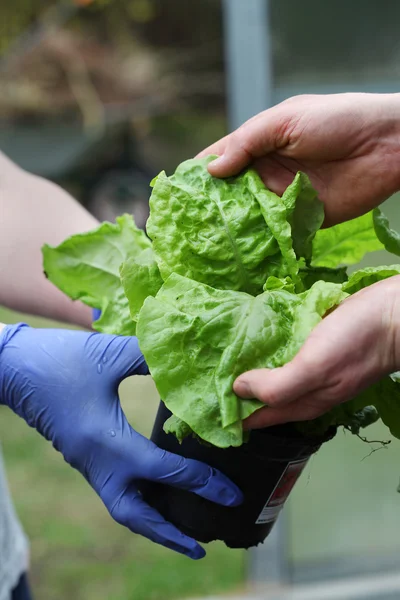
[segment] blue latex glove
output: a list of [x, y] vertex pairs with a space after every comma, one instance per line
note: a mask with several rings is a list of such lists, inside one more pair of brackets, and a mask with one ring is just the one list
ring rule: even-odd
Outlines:
[[92, 315], [93, 321], [97, 321], [101, 316], [102, 312], [100, 309], [92, 309]]
[[203, 557], [205, 552], [199, 544], [176, 529], [143, 501], [136, 485], [137, 480], [147, 479], [173, 485], [196, 493], [208, 499], [229, 506], [241, 503], [242, 496], [238, 488], [223, 475], [200, 462], [188, 459], [163, 451], [131, 428], [122, 410], [118, 395], [118, 386], [123, 379], [134, 374], [147, 375], [148, 370], [135, 338], [123, 337], [76, 331], [36, 329], [20, 324], [6, 327], [0, 335], [0, 402], [7, 405], [31, 426], [35, 428], [61, 452], [68, 463], [81, 472], [103, 501], [111, 515], [118, 523], [158, 543], [196, 559]]

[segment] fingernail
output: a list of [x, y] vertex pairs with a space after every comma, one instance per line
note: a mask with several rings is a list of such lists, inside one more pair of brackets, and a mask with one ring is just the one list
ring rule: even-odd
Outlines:
[[234, 391], [238, 396], [246, 398], [251, 397], [252, 397], [252, 394], [250, 386], [248, 382], [244, 379], [237, 379], [234, 384], [233, 389], [234, 387]]
[[225, 160], [225, 156], [223, 155], [222, 155], [210, 162], [208, 166], [211, 167], [219, 166]]

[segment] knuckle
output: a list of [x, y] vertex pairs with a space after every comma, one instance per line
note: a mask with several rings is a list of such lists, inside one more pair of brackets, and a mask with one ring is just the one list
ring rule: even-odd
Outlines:
[[69, 431], [68, 438], [69, 436], [69, 451], [68, 453], [69, 457], [68, 462], [74, 465], [76, 463], [82, 460], [93, 448], [93, 444], [97, 442], [97, 438], [95, 430], [91, 424], [82, 424], [78, 427], [75, 427], [73, 431]]
[[[347, 399], [347, 397], [351, 391], [352, 385], [350, 389], [347, 381], [340, 378], [325, 389], [324, 393], [325, 397], [325, 402], [329, 404], [334, 405]], [[358, 385], [355, 385], [355, 389], [357, 389]]]
[[299, 122], [299, 118], [296, 114], [290, 113], [285, 113], [280, 115], [276, 122], [275, 131], [275, 144], [277, 148], [282, 148], [288, 145], [293, 141], [297, 127]]
[[304, 103], [308, 103], [312, 100], [319, 96], [317, 96], [314, 94], [298, 94], [300, 95], [295, 95], [288, 98], [281, 102], [281, 105], [291, 105], [296, 104], [300, 105]]
[[237, 141], [237, 145], [241, 151], [245, 154], [248, 159], [252, 159], [253, 157], [255, 146], [254, 140], [251, 136], [247, 135], [246, 129], [241, 132], [238, 132]]
[[87, 444], [92, 444], [97, 438], [97, 433], [95, 427], [90, 423], [86, 423], [79, 427], [78, 434], [82, 443]]
[[180, 471], [184, 470], [187, 466], [187, 460], [183, 457], [179, 455], [174, 455], [168, 454], [168, 458], [169, 458], [175, 471]]
[[277, 394], [273, 390], [266, 388], [262, 388], [257, 395], [257, 396], [262, 402], [268, 406], [273, 407], [278, 407], [281, 403], [281, 401]]
[[218, 473], [216, 469], [207, 465], [203, 465], [202, 463], [197, 463], [196, 468], [197, 466], [197, 475], [199, 480], [201, 480], [202, 484], [203, 487], [207, 487], [210, 483], [211, 481], [217, 474]]
[[182, 473], [186, 473], [189, 465], [189, 461], [185, 458], [181, 456], [176, 454], [170, 453], [164, 450], [158, 449], [160, 453], [157, 457], [157, 459], [154, 463], [153, 471], [157, 477], [162, 477], [166, 475], [171, 476], [179, 477]]
[[244, 124], [231, 134], [230, 134], [227, 145], [226, 150], [227, 153], [232, 152], [238, 153], [237, 152], [245, 154], [247, 160], [252, 160], [253, 156], [254, 146], [254, 140], [248, 125]]
[[139, 479], [148, 478], [149, 474], [156, 477], [160, 474], [163, 468], [165, 469], [166, 462], [170, 454], [165, 450], [153, 445], [146, 444], [141, 451], [137, 451], [135, 459], [135, 467], [136, 477]]
[[135, 502], [139, 494], [135, 494], [129, 497], [130, 501], [129, 504], [125, 496], [123, 496], [116, 501], [109, 510], [110, 516], [119, 524], [127, 528], [136, 534], [141, 518], [140, 513], [140, 509]]
[[309, 406], [301, 407], [301, 412], [299, 409], [299, 415], [296, 415], [296, 420], [307, 421], [316, 419], [324, 414], [326, 408], [319, 406], [314, 406]]
[[[312, 387], [321, 381], [327, 373], [328, 364], [322, 354], [317, 355], [313, 354], [312, 355], [304, 349], [304, 352], [300, 351], [296, 356], [293, 361], [296, 367], [298, 373], [303, 374], [302, 380], [308, 382], [308, 386]], [[307, 346], [310, 347], [313, 341], [310, 335], [309, 340], [312, 342]]]
[[120, 504], [116, 504], [110, 511], [110, 516], [112, 517], [114, 521], [121, 525], [126, 527], [128, 523], [128, 516], [125, 510], [122, 510], [119, 505]]
[[213, 468], [206, 464], [198, 460], [194, 459], [182, 459], [182, 469], [185, 469], [186, 477], [186, 484], [194, 488], [199, 486], [203, 487], [207, 487], [210, 483], [211, 479], [216, 475], [217, 471]]

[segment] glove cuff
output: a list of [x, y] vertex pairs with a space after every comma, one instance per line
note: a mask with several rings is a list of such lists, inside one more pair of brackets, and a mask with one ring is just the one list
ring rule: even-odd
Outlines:
[[18, 331], [26, 327], [30, 327], [25, 323], [21, 322], [13, 325], [7, 325], [1, 330], [0, 335], [0, 354], [5, 346], [14, 336]]
[[2, 373], [3, 369], [2, 360], [2, 352], [5, 347], [20, 330], [29, 326], [24, 323], [19, 323], [12, 325], [7, 325], [1, 330], [0, 335], [0, 404], [7, 404], [5, 390], [2, 389]]

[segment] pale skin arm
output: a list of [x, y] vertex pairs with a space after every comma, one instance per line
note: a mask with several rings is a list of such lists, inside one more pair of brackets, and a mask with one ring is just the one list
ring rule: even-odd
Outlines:
[[91, 309], [79, 302], [73, 302], [63, 294], [45, 278], [42, 266], [41, 246], [45, 243], [57, 245], [70, 235], [90, 230], [98, 225], [97, 220], [67, 193], [56, 185], [39, 177], [30, 174], [18, 167], [0, 152], [0, 304], [17, 311], [41, 316], [89, 328], [92, 322]]

